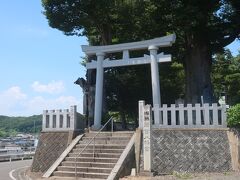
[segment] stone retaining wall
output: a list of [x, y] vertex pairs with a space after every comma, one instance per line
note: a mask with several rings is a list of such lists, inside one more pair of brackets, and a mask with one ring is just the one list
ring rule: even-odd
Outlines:
[[33, 162], [31, 167], [31, 171], [34, 172], [42, 172], [42, 173], [48, 170], [48, 169], [57, 159], [63, 152], [67, 147], [68, 145], [77, 134], [76, 132], [70, 131], [68, 132], [41, 132], [39, 139], [38, 145], [36, 151]]
[[152, 131], [153, 153], [153, 171], [157, 174], [170, 174], [174, 171], [181, 172], [220, 172], [231, 171], [232, 169], [231, 152], [227, 132], [229, 132], [225, 129], [221, 130], [165, 130], [155, 129]]

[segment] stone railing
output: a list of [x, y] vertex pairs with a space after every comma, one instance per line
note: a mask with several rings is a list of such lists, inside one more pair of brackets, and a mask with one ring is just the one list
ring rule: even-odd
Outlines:
[[[188, 104], [185, 107], [183, 103], [178, 105], [173, 104], [169, 107], [164, 103], [161, 108], [159, 105], [156, 105], [152, 108], [153, 112], [153, 122], [152, 124], [153, 128], [227, 128], [226, 121], [226, 105], [220, 105], [214, 104], [210, 105], [204, 103], [202, 107], [199, 103], [192, 106], [192, 104]], [[146, 106], [144, 101], [139, 101], [139, 127], [142, 129], [144, 120], [144, 114]]]
[[58, 110], [45, 110], [43, 111], [42, 126], [42, 130], [43, 132], [56, 131], [65, 131], [74, 130], [76, 129], [77, 113], [77, 106], [71, 106], [70, 109]]

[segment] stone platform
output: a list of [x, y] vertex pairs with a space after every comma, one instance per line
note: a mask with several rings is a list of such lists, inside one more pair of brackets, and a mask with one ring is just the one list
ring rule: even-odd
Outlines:
[[[239, 153], [240, 148], [239, 147], [239, 135], [238, 131], [225, 128], [219, 129], [152, 129], [152, 172], [156, 175], [161, 175], [172, 174], [175, 172], [199, 173], [203, 173], [212, 172], [210, 173], [228, 172], [236, 170], [239, 170], [239, 164], [240, 160]], [[141, 157], [141, 171], [143, 171], [143, 154]]]

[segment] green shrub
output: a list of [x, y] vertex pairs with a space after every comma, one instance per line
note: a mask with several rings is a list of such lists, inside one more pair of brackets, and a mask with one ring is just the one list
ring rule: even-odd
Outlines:
[[227, 115], [227, 123], [229, 127], [240, 127], [240, 104], [237, 104], [233, 106], [229, 109], [228, 108]]

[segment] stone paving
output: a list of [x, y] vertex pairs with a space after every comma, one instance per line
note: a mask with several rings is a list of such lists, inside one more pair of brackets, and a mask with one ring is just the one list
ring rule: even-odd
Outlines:
[[[227, 172], [225, 173], [206, 173], [202, 174], [198, 173], [199, 174], [181, 173], [173, 173], [173, 175], [156, 176], [152, 177], [136, 176], [130, 176], [122, 178], [119, 179], [122, 180], [240, 180], [240, 172]], [[48, 180], [46, 179], [53, 180], [75, 180], [75, 178], [68, 178], [64, 177], [60, 178], [53, 177], [47, 178], [42, 178], [41, 175], [43, 174], [39, 173], [30, 173], [29, 169], [27, 172], [28, 177], [31, 177], [25, 179], [40, 180]], [[80, 177], [79, 180], [81, 180]], [[86, 180], [88, 179], [83, 179]]]
[[225, 173], [211, 173], [197, 174], [179, 173], [174, 173], [174, 175], [159, 176], [151, 177], [135, 177], [131, 176], [122, 178], [119, 180], [183, 180], [181, 179], [188, 180], [240, 180], [240, 172], [227, 172]]

